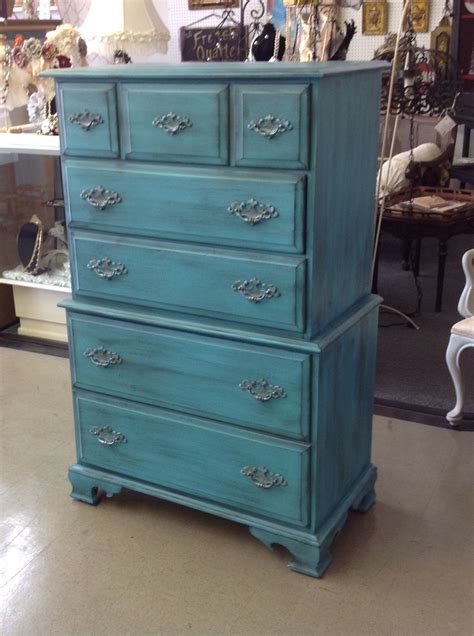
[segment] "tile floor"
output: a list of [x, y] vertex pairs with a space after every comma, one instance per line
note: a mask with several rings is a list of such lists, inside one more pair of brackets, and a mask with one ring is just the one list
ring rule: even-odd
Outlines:
[[374, 460], [380, 470], [377, 505], [366, 515], [353, 514], [332, 548], [334, 562], [322, 580], [317, 580], [286, 570], [284, 555], [268, 551], [237, 524], [137, 494], [125, 493], [93, 507], [70, 500], [66, 471], [74, 456], [67, 360], [0, 347], [0, 633], [6, 635], [120, 635], [124, 634], [277, 635], [470, 635], [474, 632], [473, 609], [473, 434], [377, 417], [374, 424]]

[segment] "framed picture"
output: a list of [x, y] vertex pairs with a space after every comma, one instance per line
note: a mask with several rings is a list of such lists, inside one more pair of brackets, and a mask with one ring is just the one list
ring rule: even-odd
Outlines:
[[369, 1], [363, 3], [362, 32], [365, 35], [383, 35], [387, 33], [388, 15], [388, 3], [384, 1]]
[[188, 8], [191, 10], [216, 9], [236, 8], [239, 7], [239, 0], [188, 0]]
[[[407, 0], [411, 2], [411, 11], [409, 11], [408, 16], [411, 15], [413, 31], [417, 33], [420, 32], [427, 32], [429, 29], [429, 0]], [[408, 28], [408, 20], [405, 21], [404, 29]]]

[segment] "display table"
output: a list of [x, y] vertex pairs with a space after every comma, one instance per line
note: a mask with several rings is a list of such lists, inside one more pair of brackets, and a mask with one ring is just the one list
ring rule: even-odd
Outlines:
[[[445, 267], [447, 252], [447, 244], [451, 236], [474, 233], [474, 190], [455, 190], [423, 187], [416, 188], [411, 192], [407, 191], [394, 195], [386, 200], [383, 213], [382, 230], [387, 232], [405, 241], [416, 241], [415, 272], [418, 277], [421, 240], [430, 237], [438, 239], [438, 266], [435, 311], [439, 313], [442, 309], [442, 301]], [[400, 202], [422, 195], [435, 194], [454, 199], [459, 198], [471, 202], [468, 206], [456, 211], [442, 213], [402, 211], [396, 207]]]

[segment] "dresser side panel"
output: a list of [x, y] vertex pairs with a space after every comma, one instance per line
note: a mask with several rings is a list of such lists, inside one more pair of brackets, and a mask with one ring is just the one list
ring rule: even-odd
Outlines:
[[371, 73], [358, 73], [347, 77], [324, 79], [314, 85], [313, 114], [314, 129], [313, 144], [313, 179], [308, 196], [308, 249], [312, 256], [312, 280], [309, 286], [309, 304], [311, 315], [308, 322], [311, 326], [312, 335], [319, 333], [334, 319], [371, 290], [371, 265], [374, 225], [374, 206], [376, 171], [377, 126], [380, 103], [380, 77]]
[[360, 476], [370, 465], [373, 407], [373, 394], [378, 315], [378, 308], [374, 308], [321, 351], [318, 362], [318, 372], [313, 375], [320, 379], [313, 387], [313, 428], [314, 452], [313, 477], [316, 531], [320, 528], [345, 496]]

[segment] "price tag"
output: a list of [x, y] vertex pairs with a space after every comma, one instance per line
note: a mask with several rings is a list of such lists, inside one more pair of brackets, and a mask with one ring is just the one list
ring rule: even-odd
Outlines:
[[443, 137], [451, 133], [453, 129], [457, 126], [456, 122], [448, 115], [444, 116], [435, 127], [435, 131]]

